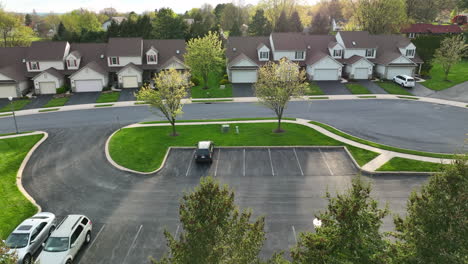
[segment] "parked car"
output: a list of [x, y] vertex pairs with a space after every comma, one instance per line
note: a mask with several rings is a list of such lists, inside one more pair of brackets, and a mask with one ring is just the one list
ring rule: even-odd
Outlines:
[[393, 81], [403, 87], [408, 87], [406, 88], [414, 87], [415, 85], [415, 80], [413, 77], [405, 75], [398, 75], [393, 78]]
[[41, 212], [25, 220], [10, 234], [5, 242], [6, 246], [10, 248], [9, 253], [14, 254], [18, 257], [18, 264], [32, 264], [34, 254], [39, 250], [41, 246], [55, 229], [55, 222], [56, 218], [53, 213]]
[[214, 143], [211, 141], [201, 141], [196, 145], [197, 147], [195, 154], [195, 161], [198, 162], [207, 162], [211, 163], [213, 161]]
[[44, 245], [43, 249], [36, 262], [42, 264], [71, 264], [82, 246], [90, 242], [91, 241], [92, 223], [90, 219], [83, 215], [67, 215], [57, 227], [55, 231], [49, 237]]

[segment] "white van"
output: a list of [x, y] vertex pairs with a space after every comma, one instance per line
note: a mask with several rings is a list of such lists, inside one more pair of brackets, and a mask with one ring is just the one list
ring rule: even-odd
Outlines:
[[410, 88], [415, 86], [415, 80], [413, 77], [405, 75], [398, 75], [393, 78], [393, 81], [403, 87], [405, 87]]

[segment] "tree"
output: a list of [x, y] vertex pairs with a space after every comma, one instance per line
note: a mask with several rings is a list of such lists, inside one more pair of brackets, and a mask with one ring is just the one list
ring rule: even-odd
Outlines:
[[64, 40], [68, 39], [68, 32], [65, 27], [63, 23], [61, 21], [58, 27], [58, 29], [55, 36], [54, 35], [54, 40]]
[[180, 39], [184, 38], [187, 31], [187, 25], [183, 18], [174, 13], [171, 8], [161, 8], [158, 12], [153, 22], [152, 29], [152, 37], [158, 39]]
[[326, 193], [326, 198], [328, 202], [327, 210], [316, 216], [321, 222], [321, 226], [316, 228], [316, 233], [308, 232], [299, 234], [298, 244], [292, 249], [291, 254], [294, 263], [314, 264], [317, 263], [387, 263], [388, 256], [386, 255], [388, 243], [383, 239], [383, 235], [379, 231], [382, 224], [382, 220], [389, 212], [387, 208], [381, 209], [378, 208], [378, 202], [370, 196], [371, 190], [371, 184], [363, 181], [360, 176], [353, 178], [351, 188], [344, 193], [333, 198], [329, 192]]
[[352, 0], [351, 2], [355, 13], [353, 17], [354, 21], [361, 30], [367, 31], [372, 34], [379, 34], [398, 33], [403, 25], [407, 23], [406, 6], [405, 0], [358, 0], [355, 4]]
[[8, 13], [0, 9], [0, 36], [2, 40], [0, 46], [6, 47], [23, 46], [29, 46], [35, 34], [31, 28], [22, 24], [21, 17], [11, 13]]
[[428, 182], [422, 186], [420, 191], [412, 193], [407, 204], [407, 214], [404, 219], [398, 216], [394, 220], [397, 231], [395, 235], [398, 240], [399, 258], [396, 263], [467, 263], [468, 259], [468, 225], [468, 198], [467, 194], [468, 186], [468, 155], [460, 156], [453, 164], [444, 168], [442, 172], [430, 177]]
[[2, 10], [0, 10], [0, 32], [1, 36], [3, 39], [3, 46], [6, 47], [8, 46], [8, 39], [12, 33], [15, 28], [19, 27], [19, 22], [14, 15], [7, 13]]
[[303, 32], [304, 28], [300, 19], [299, 14], [297, 11], [294, 11], [290, 17], [289, 19], [289, 23], [290, 31], [293, 32]]
[[192, 39], [188, 41], [186, 48], [186, 53], [184, 56], [185, 62], [189, 67], [194, 75], [202, 78], [204, 85], [204, 89], [208, 89], [208, 77], [211, 72], [219, 73], [225, 65], [224, 54], [224, 49], [222, 46], [222, 42], [219, 38], [219, 35], [210, 31], [206, 36]]
[[204, 263], [246, 264], [259, 262], [258, 255], [265, 239], [264, 224], [264, 218], [260, 217], [253, 222], [250, 220], [252, 211], [240, 211], [234, 202], [234, 193], [226, 185], [222, 186], [210, 177], [200, 179], [200, 185], [195, 188], [193, 192], [184, 194], [179, 209], [180, 220], [183, 232], [182, 231], [177, 239], [165, 230], [165, 235], [169, 249], [171, 255], [163, 257], [160, 261], [152, 260], [153, 263], [177, 263], [181, 264]]
[[265, 10], [265, 15], [268, 19], [272, 25], [276, 26], [278, 24], [278, 20], [281, 15], [282, 12], [285, 12], [285, 16], [288, 17], [292, 14], [293, 11], [297, 9], [298, 4], [299, 0], [261, 0], [258, 5], [257, 8]]
[[282, 132], [281, 127], [281, 122], [283, 114], [291, 97], [298, 96], [303, 94], [307, 85], [305, 83], [305, 72], [300, 69], [299, 65], [285, 58], [284, 58], [279, 61], [279, 63], [269, 62], [263, 66], [258, 71], [258, 79], [254, 86], [255, 94], [259, 99], [260, 103], [274, 111], [278, 118], [278, 125], [275, 132]]
[[229, 36], [241, 36], [242, 34], [241, 30], [240, 29], [240, 25], [238, 21], [236, 20], [235, 20], [229, 33]]
[[31, 26], [32, 22], [32, 19], [30, 14], [26, 14], [25, 17], [25, 25], [27, 26]]
[[407, 16], [417, 22], [433, 22], [442, 11], [455, 7], [455, 0], [406, 0], [407, 8]]
[[275, 27], [275, 31], [278, 32], [289, 32], [290, 30], [289, 20], [288, 19], [286, 15], [286, 12], [282, 11], [281, 14], [276, 22]]
[[330, 30], [330, 21], [327, 16], [322, 16], [321, 13], [317, 12], [313, 17], [309, 31], [310, 34], [327, 34]]
[[4, 241], [0, 239], [0, 264], [17, 264], [17, 256], [15, 255], [9, 254], [10, 249], [5, 245]]
[[249, 25], [248, 30], [249, 35], [254, 36], [266, 36], [270, 34], [271, 32], [271, 26], [264, 14], [264, 10], [262, 9], [257, 9], [254, 16], [253, 15], [252, 20]]
[[173, 69], [161, 71], [153, 80], [157, 89], [153, 89], [147, 85], [143, 87], [136, 95], [137, 99], [145, 102], [157, 110], [155, 113], [163, 115], [170, 123], [172, 127], [172, 136], [177, 136], [175, 125], [176, 117], [182, 113], [183, 104], [182, 103], [182, 99], [186, 97], [191, 86], [190, 77], [187, 72], [183, 73]]
[[459, 62], [462, 58], [462, 57], [466, 50], [464, 37], [461, 35], [449, 37], [443, 40], [439, 49], [436, 50], [434, 58], [435, 61], [441, 64], [444, 72], [444, 80], [448, 82], [448, 75], [453, 65]]
[[411, 41], [416, 47], [419, 56], [424, 62], [421, 68], [421, 75], [428, 76], [433, 66], [433, 60], [436, 50], [440, 47], [441, 41], [447, 36], [443, 35], [423, 35], [416, 38]]

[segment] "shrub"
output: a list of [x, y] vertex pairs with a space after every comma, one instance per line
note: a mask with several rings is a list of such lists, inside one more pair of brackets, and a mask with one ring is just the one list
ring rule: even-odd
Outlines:
[[225, 79], [223, 79], [218, 83], [221, 85], [229, 84], [229, 80]]
[[200, 84], [200, 80], [198, 78], [194, 77], [193, 78], [192, 76], [191, 81], [194, 85], [195, 86], [201, 85]]
[[223, 79], [228, 79], [228, 74], [224, 74], [223, 77]]
[[66, 93], [69, 89], [68, 85], [64, 85], [56, 89], [56, 93], [58, 94], [62, 94]]

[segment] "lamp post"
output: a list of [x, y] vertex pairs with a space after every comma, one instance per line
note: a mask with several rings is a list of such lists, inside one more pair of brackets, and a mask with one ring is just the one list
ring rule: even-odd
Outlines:
[[17, 123], [14, 109], [13, 104], [13, 97], [9, 96], [11, 97], [8, 97], [8, 98], [10, 102], [11, 108], [11, 112], [12, 110], [15, 125], [16, 133], [17, 134], [19, 133]]

